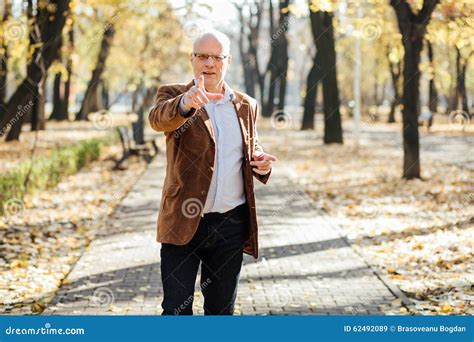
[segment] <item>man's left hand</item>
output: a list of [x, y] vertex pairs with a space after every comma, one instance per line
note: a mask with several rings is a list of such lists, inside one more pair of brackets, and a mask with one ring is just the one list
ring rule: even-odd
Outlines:
[[272, 167], [272, 162], [277, 161], [276, 157], [270, 154], [263, 152], [257, 151], [253, 153], [252, 160], [249, 165], [256, 166], [253, 169], [254, 172], [260, 175], [265, 175], [269, 173]]

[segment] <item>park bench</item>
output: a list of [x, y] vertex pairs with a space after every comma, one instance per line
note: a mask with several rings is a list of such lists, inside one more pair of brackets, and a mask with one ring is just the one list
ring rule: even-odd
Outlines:
[[119, 135], [122, 147], [122, 157], [115, 161], [114, 169], [124, 169], [122, 165], [130, 156], [139, 156], [143, 158], [149, 164], [155, 156], [159, 153], [159, 149], [156, 143], [155, 139], [145, 139], [143, 144], [137, 144], [133, 137], [133, 127], [131, 123], [128, 125], [117, 126], [116, 129]]

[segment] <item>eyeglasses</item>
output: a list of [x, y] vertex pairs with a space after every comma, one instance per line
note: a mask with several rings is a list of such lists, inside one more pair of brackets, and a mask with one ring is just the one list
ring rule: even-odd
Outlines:
[[200, 53], [192, 53], [192, 56], [198, 58], [199, 61], [207, 61], [210, 56], [215, 62], [221, 62], [229, 56], [227, 55], [212, 55]]

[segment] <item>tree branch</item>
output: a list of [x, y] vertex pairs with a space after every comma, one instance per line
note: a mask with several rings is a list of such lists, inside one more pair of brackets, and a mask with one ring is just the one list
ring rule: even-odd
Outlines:
[[427, 25], [429, 22], [432, 13], [439, 2], [441, 0], [424, 0], [422, 8], [416, 17], [418, 23], [421, 24]]

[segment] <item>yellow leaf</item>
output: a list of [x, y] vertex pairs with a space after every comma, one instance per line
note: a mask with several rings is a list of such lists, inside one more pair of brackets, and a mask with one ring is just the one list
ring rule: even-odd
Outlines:
[[387, 271], [388, 273], [393, 274], [398, 274], [396, 270], [393, 268], [388, 268]]
[[123, 310], [123, 308], [113, 305], [111, 305], [109, 306], [107, 311], [118, 312], [124, 311]]
[[442, 304], [440, 312], [448, 314], [452, 312], [453, 308], [451, 305], [447, 304]]
[[31, 307], [33, 312], [38, 313], [42, 312], [45, 308], [45, 306], [43, 304], [35, 302], [36, 303], [33, 303]]
[[13, 268], [19, 267], [20, 268], [24, 268], [28, 267], [29, 264], [27, 260], [20, 260], [16, 259], [11, 262], [10, 267]]
[[420, 242], [416, 243], [415, 245], [413, 245], [411, 249], [414, 250], [420, 250], [424, 248], [424, 244]]

